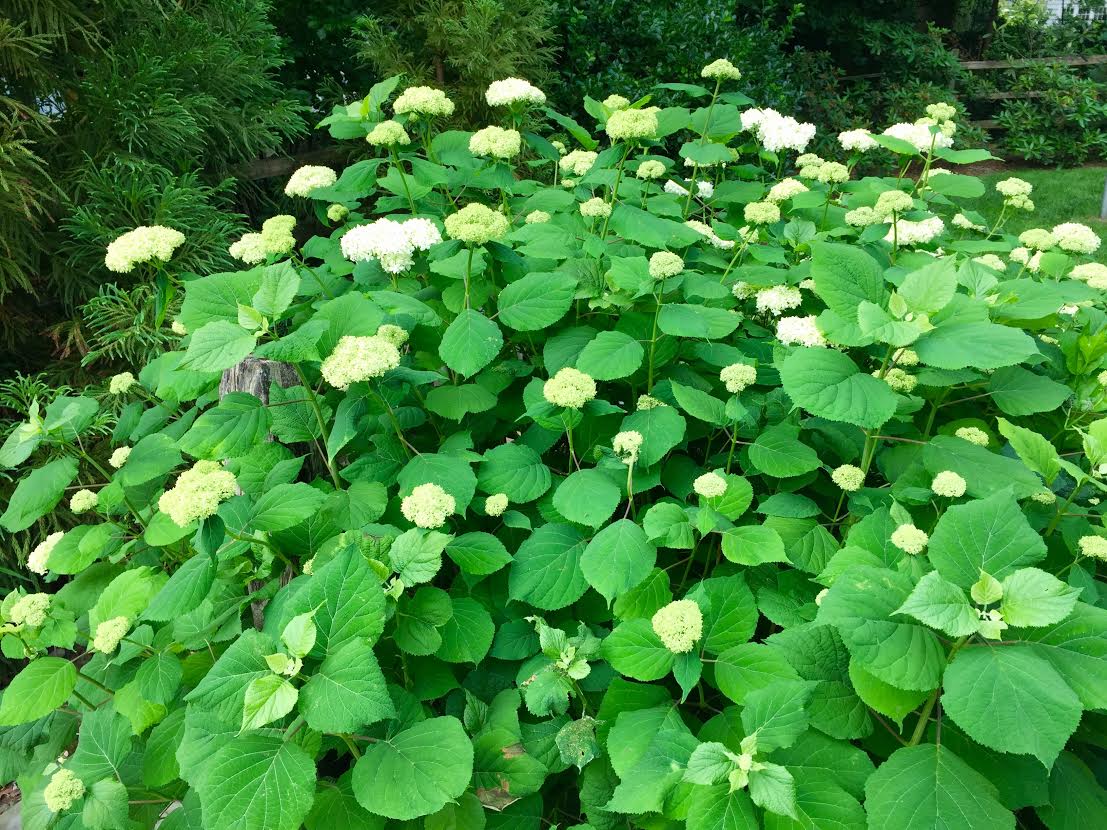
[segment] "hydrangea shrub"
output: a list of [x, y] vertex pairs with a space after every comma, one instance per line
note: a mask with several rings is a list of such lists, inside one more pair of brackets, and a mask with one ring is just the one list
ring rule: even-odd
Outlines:
[[[471, 133], [436, 128], [454, 107], [441, 91], [383, 82], [327, 125], [365, 143], [366, 157], [342, 171], [302, 168], [286, 191], [312, 203], [324, 232], [296, 245], [292, 217], [275, 217], [231, 248], [243, 270], [199, 276], [174, 272], [172, 228], [137, 229], [110, 247], [108, 259], [153, 278], [166, 298], [182, 294], [175, 349], [95, 390], [36, 405], [0, 450], [19, 482], [0, 519], [5, 531], [40, 533], [24, 583], [1, 602], [0, 648], [22, 667], [0, 699], [0, 769], [21, 788], [24, 828], [104, 828], [534, 830], [544, 826], [710, 830], [867, 827], [894, 830], [1091, 826], [1107, 812], [1102, 736], [1107, 697], [1106, 533], [1101, 502], [1107, 464], [1107, 268], [1091, 260], [1100, 238], [1074, 222], [1013, 237], [1002, 231], [1010, 212], [1034, 209], [1029, 184], [1003, 181], [1004, 212], [987, 218], [972, 208], [985, 186], [957, 168], [989, 154], [957, 147], [953, 108], [935, 104], [915, 123], [841, 134], [841, 161], [806, 153], [816, 127], [749, 105], [736, 67], [720, 59], [695, 83], [666, 84], [671, 107], [614, 95], [588, 104], [599, 123], [591, 130], [544, 106], [543, 93], [518, 78], [493, 84], [487, 96], [504, 120]], [[259, 394], [219, 388], [222, 373], [244, 361], [276, 379]]]

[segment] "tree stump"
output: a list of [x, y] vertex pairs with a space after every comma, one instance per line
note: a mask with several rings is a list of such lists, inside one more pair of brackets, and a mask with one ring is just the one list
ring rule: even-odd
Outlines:
[[[258, 398], [264, 405], [268, 405], [270, 385], [275, 382], [283, 388], [298, 384], [299, 379], [294, 369], [286, 363], [248, 356], [243, 361], [224, 371], [219, 384], [219, 397], [222, 398], [230, 392], [245, 392]], [[260, 631], [264, 625], [264, 610], [268, 600], [251, 601], [251, 611], [254, 627]], [[281, 584], [287, 584], [294, 575], [290, 569], [286, 569], [281, 576]], [[263, 587], [264, 583], [260, 580], [254, 580], [248, 585], [251, 593]], [[272, 441], [273, 437], [270, 433], [265, 440]]]

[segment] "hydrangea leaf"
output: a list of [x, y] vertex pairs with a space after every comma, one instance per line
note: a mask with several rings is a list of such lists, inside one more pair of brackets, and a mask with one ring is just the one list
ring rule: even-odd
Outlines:
[[647, 538], [644, 530], [629, 519], [620, 519], [605, 527], [589, 542], [581, 558], [581, 569], [589, 584], [609, 602], [628, 591], [646, 579], [652, 570], [656, 560], [656, 550]]
[[779, 365], [780, 376], [785, 392], [799, 405], [815, 416], [872, 429], [881, 426], [896, 413], [896, 396], [885, 382], [861, 371], [847, 355], [830, 349], [801, 348], [793, 353]]
[[471, 376], [485, 367], [496, 357], [503, 345], [503, 336], [496, 324], [473, 309], [463, 309], [444, 333], [438, 352], [448, 367], [466, 377]]

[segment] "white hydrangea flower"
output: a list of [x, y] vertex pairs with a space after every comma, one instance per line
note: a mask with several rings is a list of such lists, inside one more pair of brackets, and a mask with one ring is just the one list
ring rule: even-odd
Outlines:
[[727, 59], [721, 58], [713, 61], [702, 68], [701, 73], [701, 77], [710, 79], [727, 80], [739, 80], [742, 76], [742, 72]]
[[1031, 499], [1039, 504], [1049, 505], [1056, 503], [1056, 494], [1052, 491], [1047, 489], [1043, 489], [1031, 495]]
[[665, 174], [665, 166], [662, 162], [655, 160], [646, 160], [639, 165], [636, 171], [636, 175], [639, 179], [648, 180], [655, 180], [661, 177]]
[[534, 105], [540, 105], [546, 102], [546, 94], [524, 79], [510, 77], [505, 79], [492, 82], [484, 94], [489, 106], [512, 106], [517, 104]]
[[818, 329], [815, 315], [801, 317], [797, 316], [781, 318], [777, 323], [776, 330], [776, 337], [783, 345], [802, 345], [810, 347], [821, 347], [826, 345], [825, 337]]
[[706, 238], [708, 242], [711, 246], [722, 250], [726, 250], [734, 248], [736, 243], [730, 240], [724, 240], [717, 236], [713, 229], [707, 224], [697, 220], [688, 220], [684, 224], [688, 227], [696, 231]]
[[487, 156], [499, 159], [509, 159], [521, 153], [522, 141], [521, 133], [513, 129], [506, 129], [496, 126], [488, 126], [474, 133], [469, 142], [469, 149], [472, 154], [478, 156]]
[[1107, 561], [1107, 538], [1095, 535], [1088, 535], [1080, 538], [1078, 544], [1082, 554], [1084, 556]]
[[1097, 251], [1101, 244], [1101, 239], [1089, 226], [1079, 223], [1070, 222], [1057, 225], [1051, 231], [1056, 240], [1056, 244], [1063, 250], [1072, 253], [1089, 255]]
[[663, 279], [677, 275], [684, 270], [684, 261], [679, 255], [666, 251], [660, 251], [653, 254], [650, 259], [648, 268], [650, 276], [655, 279]]
[[820, 182], [827, 184], [838, 184], [848, 181], [849, 177], [849, 170], [846, 165], [836, 162], [827, 162], [819, 167], [815, 174], [815, 178]]
[[983, 225], [974, 222], [963, 213], [958, 213], [951, 219], [951, 224], [955, 227], [967, 230], [984, 231], [985, 227]]
[[188, 334], [187, 327], [178, 319], [174, 319], [171, 324], [171, 331], [175, 334], [182, 337]]
[[986, 254], [978, 257], [975, 257], [973, 261], [985, 266], [1001, 272], [1005, 271], [1006, 265], [999, 257], [993, 254]]
[[752, 202], [745, 205], [743, 213], [745, 221], [751, 224], [772, 224], [780, 220], [781, 215], [779, 206], [772, 202], [766, 201], [764, 202]]
[[774, 316], [779, 316], [788, 310], [796, 308], [802, 304], [802, 295], [800, 289], [792, 286], [779, 285], [765, 288], [757, 292], [756, 299], [756, 307], [759, 313], [768, 313]]
[[130, 273], [136, 265], [154, 261], [167, 262], [172, 258], [174, 253], [185, 241], [185, 235], [174, 229], [159, 225], [138, 227], [119, 236], [108, 245], [105, 256], [105, 264], [108, 269], [117, 273]]
[[654, 397], [647, 394], [639, 395], [636, 404], [636, 411], [642, 411], [649, 410], [668, 405], [666, 403]]
[[340, 203], [335, 203], [328, 206], [326, 213], [328, 220], [335, 223], [342, 222], [349, 214], [349, 209]]
[[614, 437], [612, 446], [615, 454], [627, 465], [631, 465], [636, 462], [644, 437], [640, 432], [631, 430], [617, 433]]
[[548, 402], [555, 406], [572, 409], [580, 409], [589, 401], [595, 398], [597, 389], [594, 379], [583, 372], [571, 367], [563, 367], [554, 376], [546, 381], [543, 387], [543, 395]]
[[124, 372], [112, 376], [109, 381], [109, 394], [116, 395], [125, 394], [138, 382], [131, 372]]
[[651, 619], [651, 626], [665, 647], [672, 653], [679, 654], [690, 652], [703, 634], [703, 618], [701, 609], [694, 600], [685, 599], [672, 602], [657, 611]]
[[1087, 281], [1094, 279], [1107, 280], [1107, 265], [1096, 262], [1091, 262], [1078, 265], [1073, 268], [1069, 275], [1070, 278], [1078, 280]]
[[895, 242], [900, 246], [907, 246], [928, 244], [941, 235], [945, 229], [944, 223], [940, 217], [934, 216], [920, 221], [915, 221], [900, 219], [895, 222], [884, 238], [888, 242]]
[[658, 114], [659, 110], [656, 106], [642, 109], [624, 109], [613, 112], [608, 119], [604, 128], [612, 142], [633, 142], [655, 138], [659, 130]]
[[581, 150], [573, 150], [562, 157], [559, 161], [559, 167], [563, 174], [570, 174], [577, 177], [585, 175], [592, 167], [595, 163], [598, 157], [597, 153], [591, 151]]
[[1032, 185], [1024, 180], [1018, 178], [1012, 177], [996, 183], [995, 188], [997, 192], [1004, 196], [1009, 198], [1019, 196], [1029, 196], [1033, 189]]
[[801, 123], [789, 116], [784, 116], [770, 108], [759, 109], [753, 108], [740, 113], [740, 119], [743, 130], [754, 132], [763, 147], [773, 153], [788, 149], [802, 153], [813, 138], [816, 132], [815, 124]]
[[95, 508], [98, 504], [98, 494], [94, 491], [86, 489], [81, 489], [74, 494], [70, 501], [70, 508], [73, 513], [80, 514]]
[[332, 353], [321, 364], [321, 375], [333, 387], [344, 390], [354, 383], [380, 377], [400, 364], [400, 355], [396, 346], [386, 338], [379, 336], [360, 337], [347, 335], [341, 338]]
[[409, 113], [426, 118], [447, 117], [453, 114], [455, 106], [442, 90], [424, 86], [416, 86], [405, 89], [393, 104], [394, 112], [398, 115]]
[[549, 222], [551, 218], [551, 214], [545, 211], [536, 210], [527, 214], [525, 218], [525, 224], [544, 224]]
[[488, 516], [497, 517], [502, 515], [506, 510], [509, 504], [509, 499], [507, 495], [503, 493], [497, 493], [487, 497], [485, 501], [485, 512]]
[[367, 225], [361, 225], [348, 229], [340, 239], [340, 247], [344, 257], [354, 262], [376, 260], [384, 271], [394, 274], [400, 273], [410, 268], [414, 263], [414, 247], [403, 223], [386, 218], [381, 218]]
[[704, 498], [716, 498], [724, 495], [727, 489], [727, 480], [720, 475], [714, 472], [708, 472], [695, 479], [693, 483], [693, 488], [694, 492]]
[[1041, 251], [1046, 251], [1051, 249], [1057, 245], [1057, 239], [1054, 234], [1047, 230], [1039, 228], [1033, 228], [1022, 232], [1019, 236], [1019, 240], [1022, 245], [1030, 250]]
[[883, 135], [902, 140], [912, 145], [921, 153], [925, 154], [930, 152], [932, 145], [935, 149], [952, 147], [953, 143], [952, 138], [940, 132], [936, 133], [931, 132], [930, 125], [918, 123], [913, 124], [905, 123], [899, 123], [890, 126], [883, 131]]
[[791, 198], [803, 192], [807, 192], [809, 188], [797, 179], [793, 178], [786, 178], [771, 187], [765, 198], [767, 202], [775, 203], [779, 203]]
[[755, 367], [744, 363], [736, 363], [724, 367], [720, 372], [720, 379], [731, 394], [738, 394], [756, 381], [757, 372]]
[[334, 185], [338, 178], [337, 174], [331, 167], [307, 165], [299, 168], [292, 174], [284, 189], [285, 194], [292, 197], [308, 197], [312, 191]]
[[376, 331], [376, 336], [384, 339], [390, 343], [398, 349], [402, 347], [409, 339], [409, 334], [403, 327], [392, 324], [381, 324]]
[[85, 786], [79, 777], [69, 769], [63, 767], [55, 772], [43, 790], [43, 799], [48, 810], [53, 813], [57, 813], [67, 810], [85, 795]]
[[624, 96], [617, 94], [610, 94], [601, 104], [607, 109], [612, 111], [625, 109], [630, 106], [631, 101]]
[[931, 485], [931, 489], [936, 495], [947, 498], [959, 498], [965, 494], [967, 486], [965, 479], [956, 472], [946, 470], [938, 473], [934, 478]]
[[456, 504], [455, 498], [436, 483], [425, 483], [415, 487], [409, 495], [403, 498], [401, 505], [401, 512], [407, 520], [424, 529], [434, 529], [442, 526], [450, 515], [455, 512]]
[[872, 149], [879, 147], [879, 144], [874, 140], [870, 131], [866, 129], [859, 128], [842, 132], [838, 134], [838, 141], [844, 150], [856, 152], [866, 152]]
[[603, 198], [599, 197], [594, 197], [582, 203], [579, 207], [580, 212], [583, 216], [591, 218], [605, 218], [611, 215], [612, 210], [611, 205], [607, 204]]
[[696, 183], [697, 197], [702, 200], [706, 200], [711, 199], [714, 195], [715, 189], [713, 183], [706, 181], [699, 181]]
[[911, 555], [918, 555], [924, 550], [929, 540], [928, 534], [910, 523], [898, 526], [890, 538], [893, 545]]
[[218, 462], [210, 460], [199, 460], [190, 469], [180, 474], [172, 488], [163, 493], [158, 502], [159, 510], [167, 515], [178, 527], [186, 527], [193, 523], [217, 514], [220, 503], [237, 494], [237, 483], [234, 474], [222, 467]]
[[261, 233], [251, 232], [244, 235], [229, 246], [228, 252], [232, 257], [250, 265], [254, 265], [264, 262], [268, 255], [264, 238]]
[[118, 469], [124, 466], [132, 450], [131, 446], [123, 446], [116, 449], [109, 458], [109, 463], [113, 468]]
[[[884, 382], [895, 391], [908, 394], [914, 390], [918, 383], [918, 379], [903, 369], [898, 367], [894, 367], [886, 370], [883, 377]], [[879, 376], [879, 371], [875, 371], [872, 375]]]
[[51, 553], [64, 536], [64, 531], [58, 531], [51, 534], [34, 548], [28, 557], [26, 565], [28, 570], [39, 575], [46, 575], [48, 568], [48, 561]]
[[843, 464], [832, 471], [831, 476], [832, 481], [842, 490], [848, 492], [855, 492], [861, 489], [864, 484], [865, 474], [863, 470], [855, 465]]
[[9, 618], [15, 625], [24, 625], [31, 628], [41, 627], [46, 621], [51, 601], [51, 595], [44, 593], [32, 593], [20, 597], [12, 606], [9, 613]]
[[100, 622], [95, 631], [91, 645], [92, 650], [107, 654], [114, 651], [129, 629], [130, 623], [126, 616], [118, 616], [113, 618]]
[[877, 199], [874, 209], [881, 217], [889, 217], [893, 214], [911, 210], [915, 204], [910, 194], [900, 190], [890, 190], [881, 193]]
[[663, 185], [663, 191], [668, 194], [676, 196], [686, 196], [690, 193], [686, 188], [677, 182], [670, 179]]
[[977, 427], [968, 426], [959, 428], [955, 432], [955, 436], [974, 444], [986, 447], [990, 442], [988, 434], [983, 430]]
[[872, 207], [866, 206], [862, 206], [846, 212], [844, 219], [848, 225], [855, 227], [864, 227], [884, 222], [883, 216]]
[[410, 144], [411, 139], [403, 125], [393, 120], [386, 120], [376, 124], [366, 137], [366, 141], [372, 146], [387, 146], [406, 145]]
[[442, 241], [442, 236], [436, 224], [428, 218], [409, 218], [402, 222], [402, 227], [412, 247], [419, 251], [426, 251]]
[[510, 224], [505, 216], [483, 204], [471, 203], [455, 213], [448, 215], [444, 221], [447, 234], [454, 239], [471, 244], [484, 244], [490, 241], [501, 238], [507, 234]]

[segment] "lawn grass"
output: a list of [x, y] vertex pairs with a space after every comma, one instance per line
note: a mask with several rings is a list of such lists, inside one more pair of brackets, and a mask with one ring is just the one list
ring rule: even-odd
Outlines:
[[[1036, 207], [1034, 213], [1016, 212], [1010, 215], [1004, 226], [1005, 231], [1016, 234], [1031, 228], [1050, 228], [1064, 222], [1079, 222], [1089, 225], [1102, 237], [1107, 239], [1107, 223], [1099, 219], [1107, 167], [1084, 167], [1064, 170], [1040, 169], [1009, 169], [999, 173], [990, 173], [980, 176], [988, 187], [987, 193], [978, 200], [977, 209], [987, 217], [997, 217], [1002, 206], [1002, 198], [994, 189], [995, 182], [1012, 177], [1018, 177], [1032, 184], [1034, 188], [1031, 197]], [[1107, 263], [1107, 245], [1103, 245], [1093, 257], [1098, 261]]]

